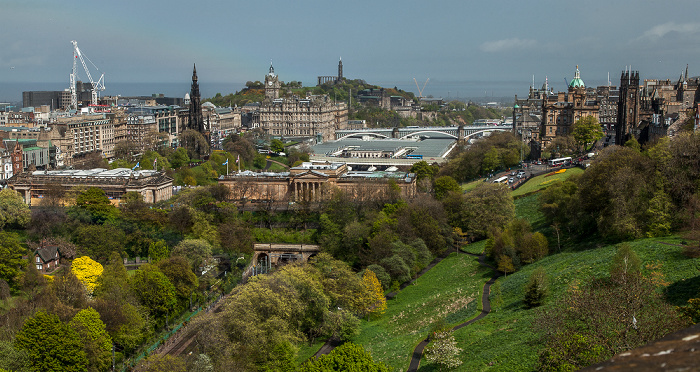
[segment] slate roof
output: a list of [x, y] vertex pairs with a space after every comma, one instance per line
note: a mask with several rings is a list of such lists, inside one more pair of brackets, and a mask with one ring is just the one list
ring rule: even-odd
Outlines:
[[45, 246], [36, 249], [35, 254], [38, 254], [41, 258], [44, 263], [52, 260], [57, 259], [58, 246]]

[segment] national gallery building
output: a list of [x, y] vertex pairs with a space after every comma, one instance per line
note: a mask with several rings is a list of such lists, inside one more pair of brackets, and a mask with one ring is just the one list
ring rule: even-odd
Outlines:
[[362, 201], [388, 198], [393, 191], [403, 198], [411, 198], [416, 196], [416, 179], [415, 174], [402, 172], [378, 172], [350, 171], [345, 163], [316, 163], [306, 162], [285, 172], [278, 173], [245, 171], [238, 173], [233, 173], [219, 178], [219, 183], [228, 186], [231, 192], [231, 199], [244, 202], [249, 201], [257, 202], [262, 201], [278, 202], [287, 201], [321, 201], [327, 198], [333, 189], [338, 189], [354, 200]]

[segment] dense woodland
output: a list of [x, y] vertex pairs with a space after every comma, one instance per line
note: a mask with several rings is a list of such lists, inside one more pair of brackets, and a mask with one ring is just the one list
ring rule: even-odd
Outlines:
[[[700, 141], [696, 135], [684, 133], [641, 148], [635, 145], [605, 148], [582, 175], [549, 184], [537, 197], [545, 221], [537, 226], [518, 218], [510, 188], [486, 182], [463, 194], [461, 184], [516, 165], [528, 154], [511, 134], [496, 134], [460, 149], [444, 167], [419, 162], [410, 170], [418, 176], [420, 196], [406, 201], [391, 193], [385, 199], [358, 203], [338, 191], [321, 204], [300, 203], [290, 211], [239, 207], [228, 200], [228, 190], [214, 182], [238, 156], [245, 168], [267, 161], [255, 151], [256, 134], [227, 137], [223, 149], [203, 161], [195, 151], [196, 146], [150, 151], [132, 159], [128, 153], [112, 167], [155, 163], [182, 185], [198, 186], [183, 189], [167, 202], [149, 206], [134, 192], [115, 207], [99, 188], [77, 189], [67, 193], [57, 187], [46, 195], [41, 204], [30, 209], [13, 190], [0, 190], [0, 368], [8, 370], [106, 370], [112, 364], [112, 344], [118, 366], [128, 365], [173, 325], [225, 293], [219, 312], [194, 315], [187, 327], [187, 334], [196, 340], [192, 356], [154, 356], [139, 361], [141, 371], [221, 370], [328, 370], [351, 359], [366, 364], [366, 370], [387, 370], [353, 342], [362, 324], [380, 318], [388, 305], [384, 293], [396, 291], [434, 260], [471, 242], [487, 240], [486, 255], [499, 270], [509, 275], [557, 251], [586, 249], [602, 242], [624, 242], [635, 238], [681, 234], [686, 237], [685, 255], [699, 257], [700, 199]], [[586, 366], [700, 320], [700, 299], [675, 309], [659, 293], [662, 282], [653, 266], [643, 266], [632, 250], [622, 244], [607, 277], [595, 278], [572, 289], [568, 297], [542, 311], [540, 369], [564, 370]], [[306, 265], [288, 265], [239, 285], [241, 270], [247, 265], [254, 242], [316, 243], [323, 251]], [[42, 276], [27, 259], [41, 243], [59, 246], [62, 268]], [[297, 354], [302, 345], [331, 338], [349, 342], [330, 356], [299, 365]], [[525, 307], [536, 308], [547, 302], [547, 274], [534, 274], [523, 294]], [[637, 321], [654, 325], [641, 333], [630, 323], [614, 323], [615, 316], [633, 314]], [[309, 158], [303, 150], [287, 150], [287, 165]], [[150, 256], [150, 263], [125, 266], [124, 259]], [[454, 360], [436, 359], [448, 367]]]

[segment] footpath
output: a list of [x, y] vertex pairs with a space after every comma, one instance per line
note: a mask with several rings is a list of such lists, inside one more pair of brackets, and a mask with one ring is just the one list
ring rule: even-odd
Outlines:
[[[462, 328], [475, 322], [483, 318], [490, 313], [491, 307], [489, 299], [490, 287], [502, 273], [498, 271], [493, 267], [485, 263], [485, 254], [483, 253], [479, 255], [465, 252], [467, 254], [478, 257], [478, 260], [480, 264], [494, 270], [495, 274], [485, 283], [482, 293], [482, 311], [476, 317], [458, 325], [452, 328], [453, 331]], [[430, 341], [429, 337], [419, 343], [414, 350], [408, 370], [408, 372], [413, 372], [418, 371], [423, 352], [423, 351]]]

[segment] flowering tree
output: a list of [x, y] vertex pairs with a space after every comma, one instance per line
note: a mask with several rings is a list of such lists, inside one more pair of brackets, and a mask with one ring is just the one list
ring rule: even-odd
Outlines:
[[76, 259], [72, 262], [71, 270], [76, 276], [85, 286], [88, 293], [91, 295], [97, 286], [97, 281], [103, 270], [103, 266], [99, 263], [87, 256], [83, 256]]
[[370, 270], [365, 270], [363, 277], [363, 284], [365, 288], [363, 299], [364, 310], [367, 315], [371, 314], [382, 315], [387, 309], [386, 299], [383, 294], [382, 287], [374, 272]]
[[456, 342], [452, 330], [446, 330], [444, 331], [439, 331], [434, 333], [432, 342], [426, 349], [425, 355], [427, 360], [434, 363], [440, 364], [448, 368], [454, 368], [462, 364], [462, 362], [459, 358], [459, 354], [463, 349], [456, 347]]

